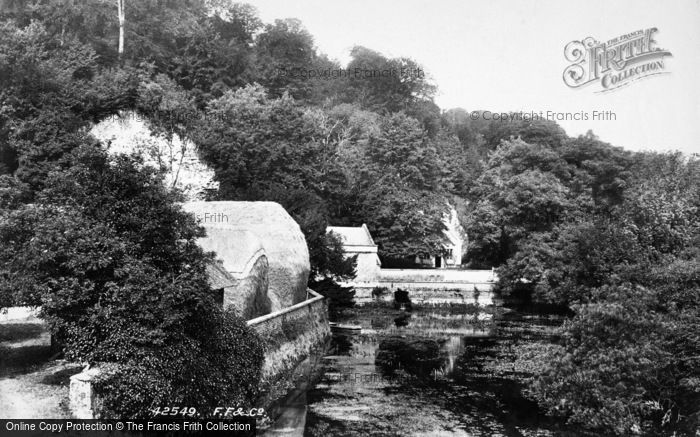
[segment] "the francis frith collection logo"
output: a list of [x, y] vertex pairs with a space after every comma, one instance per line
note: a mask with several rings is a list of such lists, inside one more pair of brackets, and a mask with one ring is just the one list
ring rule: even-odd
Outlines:
[[640, 79], [655, 75], [667, 73], [664, 58], [673, 56], [668, 50], [659, 48], [654, 38], [657, 28], [650, 28], [622, 35], [605, 42], [600, 42], [591, 37], [580, 40], [572, 41], [565, 46], [565, 56], [568, 62], [573, 63], [564, 70], [563, 79], [566, 85], [572, 88], [578, 88], [587, 85], [597, 84], [600, 88], [597, 92], [607, 92], [630, 84]]

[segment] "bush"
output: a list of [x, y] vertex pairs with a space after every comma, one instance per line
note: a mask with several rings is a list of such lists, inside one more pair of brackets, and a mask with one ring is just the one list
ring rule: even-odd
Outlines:
[[71, 168], [50, 176], [45, 189], [37, 193], [34, 205], [19, 205], [3, 215], [0, 225], [0, 301], [11, 301], [16, 305], [41, 305], [41, 314], [64, 349], [68, 359], [96, 364], [113, 363], [114, 373], [102, 382], [107, 414], [116, 417], [145, 417], [152, 406], [206, 407], [224, 402], [252, 402], [262, 359], [261, 343], [234, 314], [222, 313], [207, 280], [206, 264], [212, 260], [195, 242], [204, 231], [197, 226], [193, 216], [184, 212], [177, 204], [178, 196], [164, 188], [160, 176], [133, 158], [119, 157], [111, 161], [103, 151], [85, 146], [73, 154]]
[[329, 315], [333, 318], [339, 314], [343, 309], [352, 308], [356, 302], [354, 302], [355, 290], [351, 287], [345, 287], [341, 286], [333, 280], [329, 278], [322, 279], [324, 280], [314, 282], [310, 284], [311, 288], [328, 299], [329, 301]]
[[380, 298], [389, 292], [389, 289], [386, 287], [381, 287], [377, 286], [372, 289], [371, 294], [374, 299], [378, 299]]
[[409, 296], [409, 292], [405, 290], [398, 288], [394, 293], [394, 306], [397, 310], [403, 307], [405, 310], [412, 311], [412, 303]]
[[215, 335], [203, 341], [187, 341], [170, 345], [160, 351], [144, 355], [138, 359], [122, 365], [105, 365], [103, 375], [97, 380], [96, 391], [102, 403], [102, 416], [106, 418], [152, 418], [154, 409], [169, 406], [195, 407], [199, 417], [212, 417], [216, 407], [238, 407], [249, 408], [255, 405], [264, 355], [262, 341], [254, 331], [246, 325], [244, 321], [230, 311], [224, 311], [211, 323], [216, 326]]
[[698, 390], [698, 376], [697, 357], [690, 360], [677, 360], [691, 348], [697, 352], [697, 328], [687, 323], [680, 314], [671, 315], [659, 312], [658, 295], [648, 290], [626, 287], [605, 287], [599, 292], [607, 298], [603, 302], [576, 307], [577, 315], [562, 327], [563, 344], [546, 357], [539, 358], [545, 363], [540, 378], [533, 383], [532, 391], [538, 401], [552, 413], [566, 417], [568, 421], [591, 429], [610, 430], [619, 435], [642, 431], [660, 432], [664, 427], [677, 426], [683, 417], [697, 412]]

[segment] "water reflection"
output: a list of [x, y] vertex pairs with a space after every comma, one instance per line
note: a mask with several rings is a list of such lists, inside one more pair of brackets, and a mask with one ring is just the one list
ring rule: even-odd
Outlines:
[[440, 343], [433, 339], [421, 339], [419, 338], [409, 339], [398, 337], [392, 337], [382, 340], [379, 344], [375, 358], [375, 364], [383, 375], [389, 376], [393, 376], [397, 370], [402, 370], [413, 376], [423, 379], [431, 377], [435, 371], [443, 367], [444, 356]]
[[332, 336], [331, 341], [331, 345], [330, 349], [334, 354], [339, 355], [350, 355], [351, 351], [353, 347], [353, 343], [351, 340], [351, 335], [339, 333]]
[[394, 318], [394, 323], [396, 327], [404, 327], [408, 325], [410, 317], [411, 317], [410, 314], [403, 314], [398, 317]]
[[[547, 331], [549, 321], [542, 324], [536, 319], [494, 316], [494, 308], [480, 308], [468, 305], [424, 308], [414, 307], [411, 313], [388, 304], [360, 307], [342, 323], [362, 325], [361, 334], [335, 334], [321, 361], [320, 379], [307, 394], [307, 406], [304, 435], [347, 435], [356, 436], [413, 434], [417, 428], [422, 435], [554, 435], [541, 425], [535, 405], [524, 399], [518, 382], [489, 375], [484, 363], [504, 361], [510, 342], [522, 334], [525, 338]], [[518, 431], [530, 428], [531, 432]]]
[[453, 372], [455, 367], [455, 363], [458, 357], [463, 351], [463, 344], [461, 336], [450, 336], [444, 344], [443, 348], [446, 358], [445, 364], [443, 368], [443, 374], [449, 375]]

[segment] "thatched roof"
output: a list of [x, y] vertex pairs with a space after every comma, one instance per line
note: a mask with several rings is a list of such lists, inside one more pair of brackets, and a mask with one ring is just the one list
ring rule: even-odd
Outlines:
[[236, 279], [228, 272], [226, 270], [220, 261], [216, 261], [206, 264], [206, 270], [208, 277], [208, 281], [211, 288], [215, 290], [233, 286], [236, 282]]
[[206, 250], [214, 250], [223, 261], [226, 269], [233, 273], [248, 263], [257, 252], [258, 244], [262, 247], [269, 263], [269, 294], [273, 311], [292, 305], [305, 299], [309, 268], [309, 253], [304, 236], [298, 225], [282, 206], [273, 202], [251, 202], [218, 201], [214, 202], [189, 202], [182, 205], [185, 210], [195, 214], [208, 232], [208, 236], [200, 241]]
[[217, 257], [222, 263], [224, 269], [238, 279], [246, 275], [249, 270], [259, 257], [265, 255], [264, 249], [260, 240], [256, 235], [249, 231], [241, 229], [234, 229], [216, 228], [207, 226], [207, 235], [197, 240], [199, 244], [204, 250], [215, 252]]

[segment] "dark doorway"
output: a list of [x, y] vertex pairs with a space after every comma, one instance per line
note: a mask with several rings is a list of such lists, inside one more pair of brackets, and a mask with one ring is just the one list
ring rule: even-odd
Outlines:
[[437, 268], [441, 268], [442, 266], [442, 260], [441, 256], [435, 256], [435, 267]]

